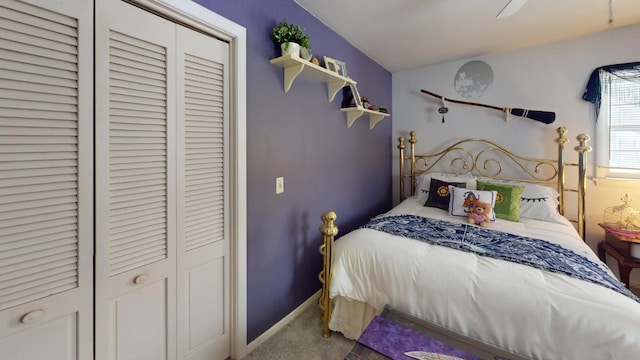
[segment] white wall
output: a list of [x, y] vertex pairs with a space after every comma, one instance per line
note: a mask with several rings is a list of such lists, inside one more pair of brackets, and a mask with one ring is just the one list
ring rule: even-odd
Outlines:
[[[466, 137], [479, 137], [493, 139], [515, 151], [533, 156], [555, 158], [557, 149], [553, 141], [558, 126], [566, 126], [569, 130], [569, 150], [576, 145], [575, 136], [580, 133], [586, 133], [592, 136], [591, 146], [596, 146], [597, 142], [593, 137], [595, 127], [593, 105], [581, 99], [589, 76], [594, 69], [603, 65], [640, 61], [640, 48], [637, 41], [640, 37], [640, 25], [635, 25], [581, 38], [523, 50], [434, 65], [393, 74], [393, 135], [406, 136], [411, 129], [417, 132], [417, 149], [424, 151], [433, 149], [447, 140]], [[596, 223], [601, 222], [605, 207], [620, 204], [619, 200], [626, 192], [635, 200], [634, 205], [640, 206], [640, 182], [590, 182], [587, 191], [587, 242], [594, 248], [604, 235]], [[469, 60], [481, 60], [493, 67], [494, 81], [492, 87], [480, 97], [465, 99], [454, 90], [454, 78], [459, 68]], [[498, 106], [556, 112], [556, 121], [548, 125], [525, 118], [510, 116], [508, 121], [500, 111], [473, 106], [447, 103], [449, 111], [445, 116], [445, 124], [441, 123], [441, 115], [436, 112], [442, 103], [436, 98], [420, 93], [420, 89], [429, 90], [449, 98], [476, 102]], [[632, 283], [640, 282], [640, 269], [632, 271]], [[398, 178], [398, 160], [394, 160], [394, 184]], [[576, 161], [576, 155], [570, 151], [567, 161]], [[609, 258], [608, 263], [612, 268], [616, 268], [614, 259]], [[394, 189], [394, 202], [398, 202], [398, 192]], [[589, 163], [593, 169], [593, 155]]]

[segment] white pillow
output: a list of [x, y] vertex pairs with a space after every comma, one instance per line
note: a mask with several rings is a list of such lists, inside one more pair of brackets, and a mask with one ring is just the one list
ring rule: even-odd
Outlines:
[[536, 184], [522, 184], [524, 188], [521, 198], [520, 209], [520, 217], [562, 223], [566, 223], [558, 210], [559, 200], [558, 202], [559, 193], [554, 189], [547, 186]]
[[558, 211], [558, 202], [559, 193], [552, 187], [544, 185], [513, 181], [505, 181], [486, 179], [489, 181], [508, 184], [518, 185], [524, 187], [521, 197], [520, 208], [520, 217], [525, 218], [534, 219], [559, 223], [566, 223], [565, 219]]
[[490, 204], [492, 209], [489, 215], [490, 220], [495, 222], [495, 214], [493, 210], [496, 201], [497, 191], [492, 191], [478, 190], [466, 188], [460, 188], [450, 185], [449, 188], [450, 195], [449, 212], [450, 215], [460, 217], [467, 217], [469, 205], [469, 203], [472, 198]]
[[476, 179], [473, 175], [469, 174], [440, 173], [434, 173], [428, 173], [422, 174], [416, 177], [415, 197], [420, 203], [424, 204], [428, 198], [431, 180], [432, 177], [438, 180], [449, 182], [466, 182], [466, 187], [470, 189], [476, 189]]

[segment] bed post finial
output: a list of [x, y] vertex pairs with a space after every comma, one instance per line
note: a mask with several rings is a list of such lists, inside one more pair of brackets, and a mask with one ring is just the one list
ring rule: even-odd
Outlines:
[[560, 214], [564, 215], [565, 205], [565, 191], [566, 175], [565, 158], [564, 154], [565, 146], [570, 140], [566, 137], [567, 131], [567, 127], [557, 127], [558, 138], [555, 139], [555, 141], [558, 145], [558, 169], [557, 184], [557, 188], [559, 195], [559, 209]]
[[337, 235], [338, 231], [338, 227], [334, 223], [337, 218], [337, 214], [334, 210], [329, 210], [322, 214], [321, 219], [323, 220], [323, 224], [319, 229], [322, 234], [326, 236], [333, 236]]
[[566, 127], [562, 126], [557, 128], [557, 131], [559, 135], [559, 138], [563, 138], [566, 139], [565, 143], [569, 141], [568, 140], [566, 137], [567, 131], [568, 131]]
[[586, 219], [586, 187], [587, 165], [587, 153], [591, 152], [592, 148], [586, 144], [590, 139], [589, 135], [581, 133], [576, 138], [580, 144], [574, 148], [579, 154], [578, 166], [579, 171], [578, 202], [578, 234], [586, 241], [585, 225]]
[[329, 291], [332, 273], [333, 253], [333, 244], [335, 236], [338, 234], [339, 229], [334, 223], [337, 218], [336, 211], [330, 210], [322, 214], [321, 218], [324, 224], [318, 229], [323, 235], [323, 244], [319, 247], [319, 251], [323, 256], [323, 268], [318, 276], [319, 280], [322, 284], [322, 288], [318, 303], [322, 311], [321, 317], [323, 324], [323, 329], [322, 336], [326, 338], [330, 337], [329, 322], [331, 315], [331, 301]]
[[588, 146], [587, 143], [590, 139], [589, 135], [584, 133], [580, 133], [576, 138], [578, 140], [579, 144], [579, 145], [574, 148], [577, 151], [581, 154], [585, 154], [592, 151], [592, 147]]

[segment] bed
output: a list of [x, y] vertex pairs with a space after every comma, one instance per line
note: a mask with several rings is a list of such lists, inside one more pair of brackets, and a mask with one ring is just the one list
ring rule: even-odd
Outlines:
[[[568, 141], [566, 128], [560, 127], [554, 140], [558, 150], [557, 159], [540, 159], [518, 155], [492, 141], [480, 139], [466, 139], [444, 146], [430, 154], [415, 154], [416, 133], [410, 132], [408, 155], [404, 138], [399, 138], [400, 194], [401, 202], [388, 212], [373, 218], [368, 224], [338, 238], [337, 215], [333, 210], [323, 214], [321, 254], [325, 257], [319, 277], [323, 287], [318, 302], [323, 311], [323, 336], [330, 336], [331, 331], [341, 332], [346, 338], [357, 339], [372, 319], [388, 305], [465, 337], [474, 339], [519, 358], [544, 359], [632, 359], [640, 357], [640, 300], [621, 284], [584, 241], [586, 170], [589, 136], [582, 134], [577, 136], [577, 163], [566, 162], [565, 154]], [[486, 228], [470, 224], [460, 211], [459, 203], [470, 190], [480, 191], [477, 196], [493, 204], [495, 219]], [[575, 180], [576, 186], [566, 186], [567, 178]], [[496, 206], [495, 197], [509, 205]], [[573, 221], [564, 216], [573, 210]]]

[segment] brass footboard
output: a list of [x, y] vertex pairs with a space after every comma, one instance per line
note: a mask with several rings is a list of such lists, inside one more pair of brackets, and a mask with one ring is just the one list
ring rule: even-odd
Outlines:
[[323, 256], [323, 267], [318, 277], [322, 285], [322, 290], [318, 302], [322, 312], [323, 329], [322, 336], [326, 338], [330, 337], [329, 322], [331, 316], [332, 306], [329, 291], [330, 283], [332, 274], [333, 254], [333, 246], [335, 237], [338, 233], [339, 229], [333, 222], [337, 219], [337, 215], [335, 211], [329, 210], [321, 216], [323, 224], [319, 229], [323, 236], [323, 244], [319, 247], [319, 251]]

